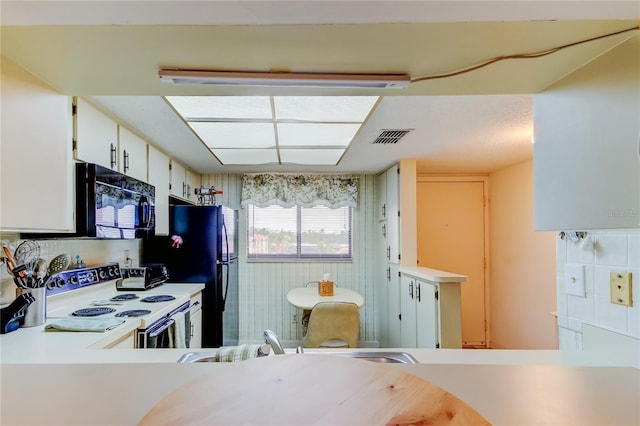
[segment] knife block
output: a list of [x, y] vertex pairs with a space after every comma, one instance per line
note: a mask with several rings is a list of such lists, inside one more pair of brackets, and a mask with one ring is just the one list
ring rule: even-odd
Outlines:
[[321, 296], [333, 296], [334, 294], [334, 283], [331, 281], [319, 281], [318, 284], [318, 294]]

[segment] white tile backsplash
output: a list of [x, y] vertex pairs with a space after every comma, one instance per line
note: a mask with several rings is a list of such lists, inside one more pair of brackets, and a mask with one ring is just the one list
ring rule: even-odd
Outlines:
[[624, 235], [598, 235], [596, 236], [595, 265], [611, 266], [620, 266], [624, 267], [628, 266], [628, 236]]
[[[606, 230], [586, 231], [594, 241], [593, 248], [586, 248], [578, 242], [558, 237], [556, 253], [557, 271], [557, 303], [560, 349], [581, 350], [582, 322], [596, 325], [627, 336], [640, 338], [640, 229], [626, 229], [624, 230]], [[610, 303], [610, 272], [632, 272], [632, 291], [633, 307], [627, 307]], [[565, 291], [564, 271], [567, 264], [581, 264], [585, 266], [585, 284], [586, 298], [567, 295]]]
[[628, 267], [633, 268], [640, 269], [640, 235], [629, 235], [628, 246], [628, 260], [629, 262]]
[[[591, 293], [588, 297], [583, 297], [571, 295], [568, 295], [568, 314], [569, 318], [581, 321], [593, 322], [596, 318], [596, 314], [594, 297]], [[577, 331], [581, 330], [581, 326], [574, 327], [573, 325], [571, 328]]]

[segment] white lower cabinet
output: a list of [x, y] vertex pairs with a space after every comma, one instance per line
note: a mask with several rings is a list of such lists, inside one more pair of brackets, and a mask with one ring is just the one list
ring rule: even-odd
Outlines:
[[[405, 274], [401, 274], [400, 285], [401, 337], [401, 346], [409, 348], [461, 348], [461, 336], [459, 283], [435, 283], [427, 281]], [[444, 290], [446, 303], [441, 305], [441, 294]], [[443, 311], [449, 308], [449, 312]]]
[[202, 347], [202, 293], [196, 294], [198, 295], [192, 296], [191, 301], [192, 310], [190, 312], [190, 324], [191, 328], [190, 343], [190, 348], [198, 349]]
[[415, 291], [416, 281], [413, 277], [402, 276], [400, 282], [401, 294], [400, 298], [401, 324], [401, 347], [406, 348], [417, 348], [417, 334], [416, 311]]
[[401, 322], [400, 317], [401, 313], [400, 298], [400, 277], [398, 265], [388, 264], [387, 267], [387, 318], [388, 318], [387, 325], [387, 341], [388, 347], [396, 348], [401, 347]]
[[438, 320], [439, 316], [438, 309], [438, 301], [437, 297], [438, 291], [435, 285], [416, 280], [415, 298], [416, 302], [416, 342], [418, 348], [436, 348], [440, 347], [439, 340], [439, 329]]

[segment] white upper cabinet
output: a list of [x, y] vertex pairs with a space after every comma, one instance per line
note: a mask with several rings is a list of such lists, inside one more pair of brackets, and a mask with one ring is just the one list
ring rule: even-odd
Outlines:
[[66, 232], [73, 231], [74, 221], [72, 146], [72, 106], [70, 97], [62, 95], [7, 58], [2, 58], [1, 75], [1, 124], [0, 189], [0, 228], [4, 231], [45, 231]]
[[534, 156], [534, 222], [536, 230], [580, 230], [640, 227], [640, 40], [636, 36], [550, 87], [542, 93], [534, 96], [534, 123], [535, 133]]
[[149, 183], [155, 187], [155, 201], [156, 227], [155, 231], [156, 235], [168, 235], [169, 231], [169, 220], [168, 216], [169, 212], [168, 205], [170, 181], [170, 162], [169, 157], [151, 145], [149, 145], [148, 152], [148, 173]]
[[170, 192], [172, 196], [177, 197], [190, 202], [196, 204], [198, 200], [195, 194], [195, 188], [200, 187], [201, 183], [201, 175], [194, 173], [178, 162], [171, 160], [171, 188]]
[[186, 168], [179, 163], [171, 159], [171, 166], [170, 171], [171, 183], [170, 194], [174, 196], [179, 198], [186, 199], [187, 194], [186, 185]]
[[76, 159], [82, 161], [89, 163], [95, 163], [113, 170], [118, 170], [118, 162], [122, 160], [118, 155], [118, 124], [109, 117], [82, 98], [77, 98], [76, 105], [75, 122], [75, 150], [74, 154]]
[[193, 172], [187, 169], [185, 177], [187, 194], [187, 199], [192, 202], [197, 203], [197, 197], [195, 194], [195, 189], [201, 187], [201, 179], [200, 175]]
[[400, 203], [399, 186], [399, 169], [397, 164], [386, 171], [386, 202], [388, 226], [387, 231], [387, 241], [389, 253], [389, 262], [396, 264], [400, 264], [400, 228], [399, 207]]
[[123, 126], [119, 126], [119, 171], [142, 181], [147, 181], [147, 142]]
[[386, 184], [387, 177], [386, 172], [381, 174], [377, 177], [376, 188], [376, 202], [377, 220], [386, 220], [387, 218], [386, 212], [387, 196], [386, 192], [387, 188], [387, 182]]

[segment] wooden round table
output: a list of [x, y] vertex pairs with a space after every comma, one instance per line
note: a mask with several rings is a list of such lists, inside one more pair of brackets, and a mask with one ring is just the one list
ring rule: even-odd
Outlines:
[[363, 426], [384, 425], [488, 425], [487, 420], [463, 401], [432, 383], [396, 368], [367, 361], [326, 355], [292, 354], [265, 357], [229, 364], [180, 387], [158, 402], [141, 420], [140, 425], [335, 425]]

